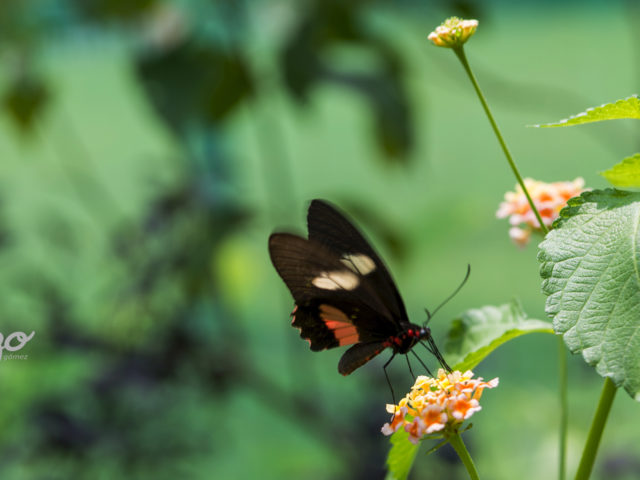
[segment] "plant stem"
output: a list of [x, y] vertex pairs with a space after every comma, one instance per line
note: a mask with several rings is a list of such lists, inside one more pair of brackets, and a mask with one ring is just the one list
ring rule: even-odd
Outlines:
[[568, 414], [567, 388], [568, 382], [567, 355], [562, 336], [557, 336], [558, 350], [559, 389], [560, 403], [560, 420], [559, 443], [559, 469], [558, 476], [559, 480], [565, 480], [566, 470], [566, 452], [567, 436]]
[[577, 480], [587, 480], [590, 476], [604, 428], [617, 388], [611, 379], [607, 377], [605, 379], [598, 406], [591, 425], [589, 433], [575, 478]]
[[477, 94], [486, 114], [503, 151], [511, 169], [513, 172], [527, 199], [529, 204], [537, 219], [541, 228], [545, 234], [548, 233], [548, 229], [542, 220], [541, 216], [533, 201], [515, 164], [509, 150], [482, 92], [470, 67], [462, 46], [457, 48], [453, 48], [453, 50], [462, 64]]
[[[545, 235], [550, 231], [544, 223], [539, 212], [532, 199], [527, 189], [497, 124], [467, 60], [463, 47], [453, 48], [456, 55], [462, 64], [473, 86], [491, 125], [510, 167], [516, 178], [541, 228]], [[566, 446], [566, 441], [568, 418], [567, 394], [568, 386], [567, 363], [565, 349], [562, 338], [558, 336], [559, 364], [558, 362], [559, 376], [559, 392], [560, 414], [559, 437], [559, 480], [565, 480]]]
[[470, 479], [475, 480], [479, 480], [479, 476], [474, 463], [459, 433], [456, 432], [449, 437], [449, 441], [452, 446], [455, 450], [468, 472]]

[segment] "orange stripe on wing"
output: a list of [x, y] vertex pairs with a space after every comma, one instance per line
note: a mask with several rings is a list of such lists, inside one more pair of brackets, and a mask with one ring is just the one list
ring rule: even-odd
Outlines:
[[320, 315], [327, 328], [333, 333], [340, 346], [352, 344], [359, 342], [359, 336], [356, 328], [345, 313], [335, 307], [323, 303], [320, 307]]
[[352, 323], [346, 314], [339, 309], [335, 307], [325, 304], [321, 304], [319, 308], [320, 315], [325, 321], [328, 320], [350, 324]]
[[324, 317], [322, 317], [322, 319], [327, 327], [331, 330], [351, 329], [355, 328], [353, 324], [349, 323], [339, 322], [334, 320], [330, 320]]
[[349, 327], [351, 328], [344, 328], [336, 330], [333, 330], [334, 336], [335, 334], [336, 339], [342, 339], [347, 337], [351, 337], [355, 336], [357, 342], [358, 333], [354, 326]]
[[359, 337], [357, 333], [357, 332], [354, 334], [349, 336], [341, 337], [335, 337], [338, 339], [339, 343], [340, 346], [347, 345], [355, 344], [359, 341]]

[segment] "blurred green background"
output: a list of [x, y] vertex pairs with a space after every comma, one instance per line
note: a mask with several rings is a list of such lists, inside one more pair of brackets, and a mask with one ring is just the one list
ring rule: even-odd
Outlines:
[[[386, 354], [343, 379], [335, 370], [341, 351], [312, 353], [288, 323], [292, 300], [268, 260], [267, 237], [273, 230], [303, 231], [308, 200], [324, 197], [348, 211], [376, 245], [392, 270], [413, 321], [418, 323], [460, 283], [469, 262], [473, 270], [468, 284], [431, 322], [440, 343], [452, 319], [467, 309], [519, 299], [530, 317], [545, 318], [534, 244], [520, 250], [509, 241], [507, 222], [494, 218], [500, 200], [516, 184], [460, 65], [450, 51], [427, 45], [426, 34], [453, 13], [481, 21], [466, 51], [523, 174], [546, 182], [584, 177], [589, 188], [606, 186], [597, 173], [639, 150], [637, 123], [625, 121], [546, 131], [525, 126], [562, 119], [592, 106], [637, 93], [640, 76], [639, 10], [634, 2], [542, 2], [404, 1], [276, 0], [248, 1], [4, 0], [0, 5], [0, 96], [0, 333], [37, 332], [21, 351], [28, 359], [0, 361], [0, 479], [170, 479], [248, 478], [383, 479], [388, 442], [380, 433], [390, 396], [381, 367]], [[500, 377], [500, 387], [483, 395], [483, 408], [466, 437], [481, 474], [490, 479], [555, 478], [557, 449], [556, 342], [552, 336], [532, 335], [504, 345], [476, 369], [484, 378]], [[627, 479], [640, 477], [639, 406], [622, 391], [616, 400], [596, 464], [594, 478]], [[603, 380], [574, 356], [570, 361], [569, 473], [574, 472]], [[453, 452], [447, 447], [428, 457], [419, 456], [412, 478], [466, 478]], [[412, 382], [403, 360], [390, 369], [396, 392], [406, 391]]]

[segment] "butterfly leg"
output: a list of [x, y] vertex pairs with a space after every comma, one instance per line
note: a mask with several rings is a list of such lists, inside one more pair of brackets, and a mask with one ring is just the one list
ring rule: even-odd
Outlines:
[[420, 341], [421, 344], [427, 348], [427, 350], [431, 352], [438, 360], [440, 364], [443, 368], [449, 372], [452, 371], [451, 367], [447, 364], [444, 358], [438, 349], [432, 337], [430, 335], [427, 341], [429, 345], [428, 347], [424, 342]]
[[407, 355], [405, 355], [405, 356], [410, 373], [412, 375], [414, 383], [415, 383], [416, 379], [416, 377], [413, 371], [409, 360], [409, 356]]
[[397, 352], [393, 352], [393, 353], [389, 360], [384, 364], [383, 368], [388, 385], [391, 391], [393, 404], [397, 405], [395, 398], [394, 391], [387, 372], [387, 367], [391, 362], [395, 356]]
[[429, 368], [428, 368], [422, 360], [414, 350], [411, 350], [411, 353], [415, 356], [426, 371], [429, 376], [432, 377], [433, 377], [433, 375]]

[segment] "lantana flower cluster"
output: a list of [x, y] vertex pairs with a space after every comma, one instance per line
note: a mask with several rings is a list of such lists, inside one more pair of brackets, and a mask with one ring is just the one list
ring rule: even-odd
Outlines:
[[[564, 207], [569, 199], [580, 194], [584, 191], [584, 180], [579, 177], [572, 181], [547, 183], [529, 178], [524, 179], [525, 185], [546, 227], [550, 228], [553, 222], [558, 218], [560, 210]], [[509, 221], [512, 226], [509, 231], [510, 238], [520, 246], [526, 245], [533, 231], [541, 231], [540, 225], [520, 185], [516, 185], [515, 192], [506, 192], [505, 201], [501, 203], [495, 215], [499, 218], [509, 217]]]
[[498, 386], [498, 377], [486, 383], [482, 378], [472, 379], [474, 374], [470, 371], [463, 372], [455, 371], [448, 374], [445, 370], [440, 369], [436, 378], [424, 376], [419, 376], [408, 394], [396, 405], [387, 405], [388, 412], [394, 414], [391, 422], [384, 425], [381, 430], [384, 435], [390, 435], [402, 428], [409, 433], [409, 440], [416, 445], [423, 436], [436, 433], [444, 430], [455, 432], [462, 422], [481, 409], [479, 401], [484, 389]]
[[452, 48], [457, 48], [463, 45], [475, 32], [478, 26], [478, 21], [474, 19], [467, 20], [456, 17], [450, 17], [433, 31], [428, 35], [428, 39], [437, 46]]

